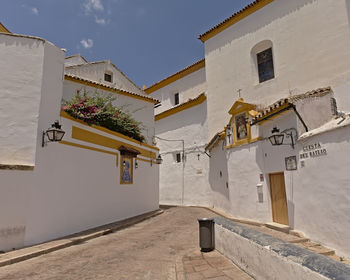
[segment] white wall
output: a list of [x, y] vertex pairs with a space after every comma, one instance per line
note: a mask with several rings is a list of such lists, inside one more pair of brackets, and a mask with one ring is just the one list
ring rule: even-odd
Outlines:
[[[294, 94], [301, 93], [321, 87], [330, 86], [334, 89], [335, 95], [343, 109], [350, 110], [350, 102], [348, 97], [350, 74], [350, 48], [349, 8], [346, 0], [333, 1], [329, 0], [277, 0], [228, 28], [205, 42], [206, 76], [208, 88], [208, 116], [209, 138], [213, 137], [226, 123], [226, 113], [238, 95], [237, 90], [242, 88], [241, 95], [246, 102], [267, 106], [282, 97], [288, 97], [290, 92]], [[251, 53], [252, 48], [258, 43], [265, 40], [271, 40], [273, 45], [273, 53], [275, 73], [275, 78], [266, 82], [259, 84], [254, 62]]]
[[319, 142], [323, 148], [327, 149], [327, 155], [314, 158], [305, 159], [305, 167], [300, 168], [296, 174], [292, 175], [290, 179], [293, 184], [293, 190], [295, 206], [294, 219], [294, 227], [301, 230], [308, 236], [323, 244], [335, 249], [338, 255], [344, 255], [350, 258], [350, 235], [348, 234], [350, 227], [349, 207], [350, 203], [350, 182], [349, 168], [350, 160], [348, 156], [350, 153], [349, 141], [350, 127], [345, 127], [311, 137], [301, 142], [300, 146], [317, 143]]
[[195, 98], [202, 93], [206, 92], [206, 86], [205, 67], [198, 70], [158, 90], [152, 93], [151, 92], [151, 97], [155, 98], [161, 101], [161, 105], [155, 109], [155, 114], [158, 114], [171, 108], [175, 106], [174, 99], [174, 94], [179, 92], [179, 98], [180, 104], [185, 102], [191, 99]]
[[182, 141], [172, 142], [156, 139], [163, 161], [160, 167], [160, 204], [204, 205], [209, 204], [209, 195], [208, 172], [209, 159], [207, 155], [203, 153], [207, 137], [206, 102], [203, 103], [186, 110], [177, 113], [157, 121], [156, 124], [156, 136], [170, 140], [184, 140], [185, 148], [185, 163], [175, 163], [174, 153], [182, 153]]
[[[65, 68], [65, 73], [75, 75], [80, 77], [110, 86], [137, 94], [146, 95], [141, 89], [137, 86], [118, 69], [109, 61], [101, 61], [103, 62], [92, 63]], [[113, 72], [113, 78], [112, 83], [108, 82], [104, 80], [104, 75], [106, 71]]]
[[[134, 169], [134, 183], [130, 185], [120, 185], [120, 157], [118, 166], [116, 166], [116, 156], [56, 143], [50, 143], [45, 147], [40, 149], [37, 164], [34, 172], [36, 180], [31, 187], [30, 206], [27, 212], [27, 224], [25, 245], [33, 244], [90, 228], [141, 214], [158, 208], [158, 165], [149, 166], [151, 164], [138, 160], [139, 168]], [[71, 138], [71, 129], [72, 125], [115, 139], [123, 140], [114, 136], [66, 119], [62, 118], [63, 129], [67, 132], [63, 140], [82, 144], [114, 152], [118, 151], [72, 139]]]
[[[3, 129], [0, 152], [2, 165], [28, 165], [33, 168], [27, 171], [21, 170], [0, 170], [1, 181], [0, 188], [0, 251], [5, 251], [42, 242], [93, 227], [123, 219], [157, 209], [159, 202], [159, 166], [138, 160], [138, 168], [134, 170], [134, 182], [130, 185], [120, 185], [120, 163], [116, 165], [116, 156], [108, 154], [58, 143], [50, 143], [41, 148], [42, 133], [58, 118], [65, 133], [64, 140], [117, 153], [117, 149], [112, 149], [72, 139], [72, 125], [133, 145], [137, 148], [142, 145], [64, 118], [60, 118], [62, 90], [65, 98], [70, 98], [82, 85], [67, 81], [63, 82], [64, 52], [45, 40], [17, 35], [0, 35], [0, 48], [1, 58], [5, 63], [0, 65], [0, 74], [5, 78], [2, 82], [3, 90], [0, 94], [2, 101], [0, 107], [2, 114], [0, 121]], [[153, 103], [125, 96], [118, 95], [117, 105], [125, 105], [135, 119], [144, 122], [146, 140], [151, 141], [154, 131]], [[146, 146], [141, 147], [146, 150], [157, 152], [156, 150]]]
[[[0, 236], [0, 250], [6, 250], [39, 243], [93, 227], [116, 221], [158, 209], [159, 198], [158, 181], [159, 165], [153, 164], [139, 160], [137, 169], [134, 168], [134, 183], [130, 185], [120, 185], [120, 156], [118, 166], [116, 164], [116, 156], [91, 150], [74, 147], [58, 143], [48, 143], [44, 148], [38, 147], [36, 164], [33, 171], [20, 171], [0, 170], [2, 181], [0, 203], [1, 207], [0, 216], [1, 225]], [[105, 150], [120, 153], [116, 150], [107, 148], [77, 140], [71, 138], [71, 129], [72, 125], [115, 139], [135, 145], [135, 143], [126, 140], [67, 119], [61, 118], [62, 127], [66, 132], [64, 140]], [[146, 147], [142, 148], [152, 151], [155, 151]]]
[[141, 133], [145, 136], [147, 144], [152, 144], [152, 140], [154, 135], [155, 126], [154, 117], [154, 104], [151, 102], [146, 102], [139, 99], [118, 94], [107, 91], [101, 90], [70, 81], [65, 80], [63, 84], [63, 99], [68, 101], [73, 97], [77, 90], [81, 90], [82, 93], [85, 90], [90, 94], [97, 92], [108, 95], [112, 94], [117, 98], [112, 104], [118, 107], [122, 106], [124, 111], [128, 111], [132, 116], [136, 120], [142, 122], [143, 129]]
[[41, 39], [32, 38], [10, 35], [2, 33], [0, 36], [0, 57], [1, 61], [0, 68], [1, 83], [0, 100], [0, 124], [2, 132], [0, 136], [0, 164], [14, 164], [33, 165], [35, 161], [35, 152], [37, 139], [37, 135], [39, 111], [43, 73], [45, 41]]

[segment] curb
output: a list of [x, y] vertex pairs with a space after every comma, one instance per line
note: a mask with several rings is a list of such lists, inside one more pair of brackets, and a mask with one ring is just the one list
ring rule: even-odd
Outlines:
[[[67, 236], [63, 238], [20, 249], [13, 251], [0, 255], [0, 267], [20, 262], [52, 252], [82, 243], [91, 239], [97, 238], [117, 231], [130, 226], [159, 215], [163, 213], [164, 211], [160, 209], [144, 214], [123, 220], [115, 223], [109, 224], [75, 234]], [[98, 230], [103, 227], [106, 227], [102, 230]], [[87, 232], [95, 231], [91, 233], [87, 233]]]

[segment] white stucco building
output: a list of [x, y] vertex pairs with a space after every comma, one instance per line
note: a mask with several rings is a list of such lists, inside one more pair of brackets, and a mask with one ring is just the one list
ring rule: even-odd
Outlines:
[[[35, 37], [13, 34], [0, 25], [1, 89], [0, 120], [2, 129], [0, 155], [0, 251], [5, 251], [42, 242], [158, 209], [158, 165], [154, 163], [159, 149], [151, 145], [154, 133], [154, 106], [158, 101], [147, 96], [110, 62], [89, 63], [79, 55], [66, 59], [64, 51], [46, 40]], [[70, 100], [77, 90], [116, 96], [115, 104], [127, 108], [132, 117], [143, 124], [142, 133], [146, 140], [144, 143], [102, 127], [88, 124], [80, 120], [73, 118], [61, 110], [62, 98]], [[62, 142], [50, 142], [42, 135], [55, 120], [59, 120], [65, 133]]]
[[[151, 96], [160, 100], [162, 105], [156, 109], [156, 136], [166, 139], [185, 140], [185, 163], [177, 163], [176, 154], [181, 153], [181, 142], [176, 145], [157, 139], [164, 161], [160, 171], [160, 203], [169, 204], [202, 205], [216, 208], [237, 218], [268, 223], [275, 222], [302, 232], [313, 240], [335, 249], [339, 255], [350, 256], [349, 235], [343, 233], [350, 231], [350, 177], [347, 170], [350, 162], [348, 157], [350, 134], [349, 120], [350, 104], [349, 94], [350, 90], [350, 1], [314, 0], [289, 1], [285, 0], [257, 0], [201, 35], [199, 39], [204, 43], [205, 57], [200, 67], [196, 64], [182, 70], [145, 90]], [[277, 140], [283, 139], [283, 145], [273, 146], [269, 139], [273, 130]], [[199, 144], [198, 157], [190, 152], [194, 142]], [[195, 102], [203, 91], [206, 97], [202, 103]]]

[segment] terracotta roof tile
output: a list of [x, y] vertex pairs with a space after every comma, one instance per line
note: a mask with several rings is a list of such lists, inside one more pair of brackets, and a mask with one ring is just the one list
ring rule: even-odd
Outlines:
[[323, 88], [320, 88], [315, 90], [309, 91], [305, 93], [291, 96], [290, 97], [281, 99], [266, 107], [257, 111], [259, 112], [254, 119], [259, 119], [263, 117], [269, 113], [285, 105], [289, 105], [303, 99], [310, 98], [320, 97], [328, 94], [332, 92], [332, 91], [331, 87], [327, 87]]

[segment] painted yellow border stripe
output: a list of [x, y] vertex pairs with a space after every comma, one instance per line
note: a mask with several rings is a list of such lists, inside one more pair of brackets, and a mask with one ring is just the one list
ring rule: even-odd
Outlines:
[[225, 147], [227, 148], [225, 149], [230, 149], [236, 147], [238, 147], [244, 145], [250, 144], [258, 141], [262, 139], [261, 137], [256, 137], [258, 138], [248, 139], [242, 140], [236, 143], [237, 144], [233, 144]]
[[146, 147], [159, 151], [159, 148], [145, 143], [140, 142], [134, 139], [117, 132], [115, 132], [103, 127], [95, 125], [90, 125], [87, 123], [81, 120], [77, 119], [74, 118], [67, 113], [63, 111], [61, 111], [60, 115], [62, 117], [76, 122], [93, 128], [104, 132], [110, 134], [124, 139], [142, 146]]
[[200, 69], [205, 67], [205, 59], [203, 59], [186, 68], [156, 83], [149, 87], [144, 90], [147, 94], [151, 94], [159, 89], [164, 87], [188, 75]]
[[78, 127], [72, 126], [72, 138], [78, 140], [98, 145], [117, 150], [122, 146], [124, 146], [128, 148], [132, 148], [137, 150], [140, 151], [140, 152], [142, 156], [154, 159], [156, 158], [156, 153], [129, 144], [98, 134], [89, 131]]
[[100, 84], [96, 84], [96, 83], [74, 77], [69, 76], [65, 75], [65, 80], [70, 81], [88, 86], [107, 91], [122, 95], [141, 100], [155, 104], [157, 104], [160, 102], [159, 101], [152, 98], [146, 97], [148, 96], [143, 96], [116, 89]]
[[0, 32], [12, 34], [12, 32], [10, 32], [0, 21]]
[[247, 17], [257, 11], [274, 1], [275, 0], [261, 0], [256, 3], [254, 3], [250, 4], [229, 18], [225, 20], [208, 31], [199, 36], [199, 39], [203, 42], [207, 41], [208, 40], [223, 31], [231, 26]]
[[170, 116], [177, 113], [203, 103], [206, 99], [206, 95], [204, 93], [200, 95], [197, 98], [182, 104], [176, 107], [163, 112], [155, 116], [155, 121], [157, 121]]

